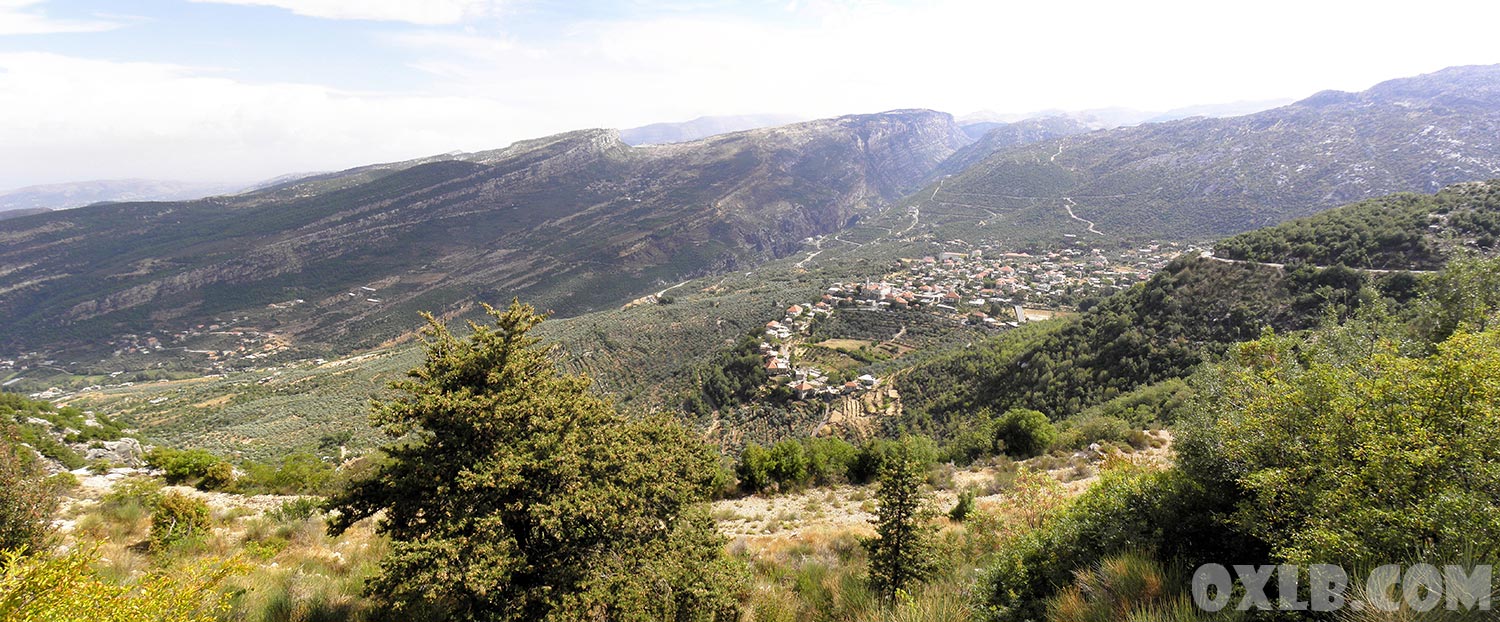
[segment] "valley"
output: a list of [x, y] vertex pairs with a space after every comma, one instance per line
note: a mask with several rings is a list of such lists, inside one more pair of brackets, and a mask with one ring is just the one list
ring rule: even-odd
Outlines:
[[[1263, 617], [1211, 617], [1191, 607], [1183, 571], [1214, 562], [1374, 564], [1417, 554], [1453, 559], [1499, 542], [1500, 270], [1500, 66], [1452, 68], [1351, 93], [1329, 91], [1244, 117], [1188, 118], [1101, 129], [1062, 115], [962, 126], [948, 113], [906, 109], [787, 123], [754, 114], [617, 130], [578, 130], [479, 150], [289, 178], [239, 194], [181, 201], [111, 203], [0, 219], [0, 410], [7, 435], [0, 461], [11, 494], [49, 494], [44, 527], [105, 585], [218, 577], [195, 595], [232, 620], [387, 619], [379, 594], [400, 594], [414, 620], [544, 601], [553, 582], [588, 595], [593, 620], [629, 598], [718, 620], [1120, 620], [1260, 621]], [[915, 542], [906, 588], [881, 583], [892, 538]], [[1094, 589], [1139, 578], [1150, 594]]]

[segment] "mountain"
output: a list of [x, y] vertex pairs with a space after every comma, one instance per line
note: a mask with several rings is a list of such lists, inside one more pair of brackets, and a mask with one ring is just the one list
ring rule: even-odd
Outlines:
[[788, 124], [803, 121], [803, 117], [784, 114], [763, 114], [757, 115], [705, 116], [684, 122], [668, 123], [658, 123], [620, 131], [621, 141], [633, 146], [685, 142], [727, 133]]
[[962, 126], [963, 131], [976, 140], [957, 151], [935, 171], [934, 175], [947, 175], [959, 173], [997, 152], [1021, 146], [1089, 132], [1095, 128], [1074, 118], [1065, 116], [1054, 116], [1023, 120], [1011, 123], [995, 122], [981, 122]]
[[137, 179], [99, 180], [24, 187], [0, 194], [0, 213], [23, 209], [67, 209], [100, 202], [165, 201], [185, 200], [235, 192], [243, 187], [237, 184], [211, 183]]
[[15, 218], [48, 212], [53, 210], [47, 208], [22, 208], [0, 211], [0, 220]]
[[1288, 98], [1284, 99], [1248, 100], [1217, 104], [1195, 105], [1176, 108], [1165, 111], [1143, 120], [1142, 123], [1151, 123], [1169, 121], [1193, 117], [1231, 117], [1251, 114], [1286, 105], [1295, 101]]
[[1018, 331], [982, 340], [922, 362], [897, 375], [896, 383], [908, 409], [902, 425], [944, 438], [960, 432], [969, 415], [984, 409], [997, 414], [1013, 407], [1034, 408], [1061, 420], [1110, 402], [1144, 404], [1153, 384], [1184, 378], [1199, 364], [1214, 359], [1234, 343], [1252, 340], [1268, 327], [1280, 332], [1312, 328], [1327, 319], [1328, 304], [1344, 315], [1366, 302], [1364, 287], [1394, 301], [1393, 309], [1421, 295], [1420, 272], [1442, 269], [1451, 258], [1473, 253], [1496, 255], [1495, 236], [1500, 233], [1500, 181], [1459, 184], [1431, 195], [1406, 193], [1368, 200], [1219, 241], [1213, 256], [1186, 255], [1145, 282], [1101, 301], [1083, 313], [1037, 334]]
[[1432, 270], [1441, 268], [1452, 257], [1461, 252], [1494, 253], [1500, 238], [1500, 181], [1459, 184], [1432, 195], [1405, 193], [1372, 199], [1221, 240], [1213, 251], [1221, 259], [1273, 264], [1304, 264], [1386, 270]]
[[1450, 184], [1500, 176], [1500, 66], [1455, 67], [1424, 76], [1388, 81], [1361, 93], [1323, 92], [1290, 105], [1242, 117], [1185, 119], [1072, 136], [1004, 150], [944, 181], [934, 199], [963, 205], [1022, 235], [1048, 235], [1063, 227], [1083, 236], [1093, 231], [1130, 237], [1212, 237], [1249, 230], [1365, 198], [1406, 191], [1433, 192]]
[[1192, 117], [1229, 117], [1250, 114], [1291, 103], [1292, 99], [1268, 99], [1264, 100], [1247, 100], [1214, 104], [1191, 105], [1162, 111], [1148, 111], [1125, 107], [1111, 107], [1069, 111], [1054, 109], [1015, 114], [998, 113], [993, 111], [981, 111], [959, 118], [960, 125], [977, 138], [971, 127], [1017, 122], [1033, 119], [1053, 117], [1065, 117], [1094, 129], [1104, 129], [1175, 120]]
[[631, 148], [612, 130], [585, 130], [516, 143], [505, 149], [375, 166], [308, 178], [242, 195], [184, 202], [106, 204], [0, 222], [0, 345], [6, 352], [99, 344], [111, 336], [177, 330], [208, 323], [257, 328], [300, 343], [370, 346], [416, 327], [419, 311], [460, 314], [481, 302], [502, 303], [516, 296], [565, 315], [618, 304], [660, 283], [749, 266], [800, 249], [803, 238], [838, 231], [870, 210], [902, 198], [967, 140], [948, 114], [904, 110], [836, 118], [729, 134], [689, 143]]

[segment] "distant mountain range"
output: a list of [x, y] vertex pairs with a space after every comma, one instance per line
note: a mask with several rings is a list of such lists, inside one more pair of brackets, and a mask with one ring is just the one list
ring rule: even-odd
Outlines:
[[1457, 67], [1427, 75], [1385, 82], [1361, 93], [1323, 92], [1293, 104], [1241, 117], [1186, 119], [1080, 134], [1002, 150], [944, 181], [934, 199], [987, 215], [995, 225], [1040, 235], [1063, 229], [1090, 236], [1089, 226], [1106, 235], [1173, 238], [1206, 238], [1241, 232], [1365, 198], [1403, 191], [1434, 192], [1452, 183], [1500, 177], [1500, 66]]
[[[327, 173], [288, 176], [241, 194], [188, 201], [115, 203], [0, 220], [0, 352], [96, 344], [113, 335], [171, 329], [229, 316], [300, 342], [343, 350], [371, 345], [410, 331], [420, 310], [459, 316], [481, 302], [502, 303], [516, 296], [565, 316], [610, 307], [688, 278], [742, 270], [807, 249], [807, 238], [843, 232], [850, 248], [876, 241], [1061, 239], [1202, 240], [1254, 229], [1361, 199], [1396, 192], [1432, 192], [1449, 184], [1500, 177], [1500, 67], [1462, 67], [1381, 84], [1363, 93], [1323, 92], [1293, 104], [1240, 117], [1185, 119], [1103, 130], [1069, 116], [963, 128], [944, 112], [904, 110], [721, 133], [699, 140], [632, 146], [613, 130], [584, 130], [524, 141], [493, 151], [448, 154]], [[655, 141], [730, 127], [717, 121], [655, 132]], [[865, 218], [881, 225], [848, 230]]]
[[686, 142], [732, 132], [789, 124], [805, 120], [805, 117], [786, 114], [762, 114], [756, 115], [712, 116], [700, 117], [686, 122], [658, 123], [620, 131], [621, 141], [633, 146], [652, 144]]
[[5, 213], [24, 209], [31, 213], [40, 210], [68, 209], [105, 201], [167, 201], [195, 199], [212, 195], [233, 193], [243, 189], [244, 184], [210, 183], [139, 179], [99, 180], [32, 186], [21, 188], [0, 194], [0, 218], [19, 216]]
[[1093, 129], [1104, 129], [1196, 117], [1227, 117], [1247, 115], [1291, 103], [1293, 99], [1269, 99], [1186, 106], [1163, 111], [1148, 111], [1124, 107], [1113, 107], [1068, 111], [1057, 109], [1050, 109], [1025, 113], [999, 113], [991, 111], [979, 111], [959, 118], [960, 125], [967, 129], [975, 125], [1002, 123], [1012, 123], [1033, 119], [1052, 117], [1062, 117], [1069, 118]]
[[301, 178], [247, 194], [184, 202], [107, 204], [0, 221], [0, 347], [7, 351], [95, 342], [110, 335], [179, 327], [215, 317], [246, 317], [283, 335], [346, 347], [369, 345], [415, 327], [419, 310], [458, 314], [479, 302], [503, 303], [516, 296], [565, 315], [615, 305], [657, 284], [756, 264], [800, 249], [803, 238], [839, 231], [864, 213], [901, 199], [968, 140], [948, 114], [906, 110], [836, 118], [727, 134], [695, 142], [632, 148], [613, 130], [585, 130], [521, 142], [497, 151], [427, 158]]

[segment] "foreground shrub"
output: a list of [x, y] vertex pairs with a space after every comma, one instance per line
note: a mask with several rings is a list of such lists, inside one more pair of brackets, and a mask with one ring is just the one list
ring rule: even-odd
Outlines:
[[212, 485], [222, 483], [224, 471], [219, 465], [229, 466], [223, 459], [205, 450], [199, 449], [181, 450], [159, 447], [149, 451], [145, 459], [149, 465], [162, 470], [165, 478], [169, 484], [193, 484], [205, 489], [212, 489]]
[[175, 622], [213, 622], [228, 608], [220, 598], [218, 587], [226, 578], [245, 569], [239, 562], [199, 562], [150, 574], [131, 587], [102, 581], [93, 570], [99, 558], [94, 552], [78, 551], [59, 557], [42, 555], [24, 556], [21, 551], [0, 552], [0, 619], [9, 622], [136, 622], [144, 620], [169, 620]]
[[996, 437], [1006, 454], [1014, 458], [1029, 458], [1043, 453], [1053, 442], [1057, 434], [1056, 429], [1047, 417], [1039, 411], [1018, 408], [1007, 411], [997, 422], [995, 432]]
[[203, 500], [197, 499], [175, 492], [170, 492], [160, 498], [153, 511], [150, 541], [153, 550], [163, 550], [173, 544], [188, 538], [200, 536], [206, 533], [210, 526], [210, 515], [208, 506]]
[[51, 532], [50, 521], [57, 504], [57, 485], [47, 481], [36, 460], [30, 455], [28, 450], [13, 443], [10, 429], [0, 429], [0, 550], [27, 548], [33, 550], [42, 548]]

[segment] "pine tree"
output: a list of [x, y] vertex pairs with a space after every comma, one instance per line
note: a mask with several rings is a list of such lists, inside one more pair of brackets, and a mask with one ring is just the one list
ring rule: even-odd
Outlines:
[[461, 340], [429, 315], [426, 361], [393, 386], [402, 396], [376, 406], [372, 420], [395, 440], [383, 449], [386, 458], [373, 474], [331, 499], [333, 533], [380, 513], [377, 529], [392, 538], [392, 551], [366, 589], [408, 616], [433, 608], [457, 620], [632, 619], [714, 620], [735, 618], [742, 571], [723, 556], [723, 539], [714, 532], [705, 504], [717, 470], [717, 459], [704, 443], [667, 418], [626, 419], [588, 391], [587, 378], [560, 373], [539, 340], [527, 333], [544, 318], [516, 302], [503, 312], [488, 308], [494, 326], [471, 323], [472, 335]]
[[922, 490], [923, 476], [921, 465], [907, 443], [901, 443], [888, 457], [881, 473], [877, 492], [878, 508], [873, 522], [877, 536], [865, 542], [869, 557], [871, 587], [888, 604], [894, 603], [898, 596], [931, 577], [936, 567], [932, 541], [934, 531], [926, 505], [926, 496]]

